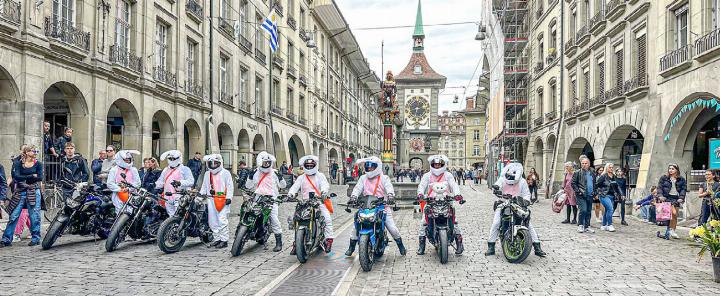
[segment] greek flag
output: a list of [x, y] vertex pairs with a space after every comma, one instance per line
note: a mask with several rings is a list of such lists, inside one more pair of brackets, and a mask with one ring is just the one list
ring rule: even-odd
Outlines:
[[278, 49], [278, 34], [279, 36], [277, 25], [277, 17], [273, 9], [273, 11], [270, 14], [264, 21], [261, 27], [268, 33], [270, 41], [270, 46], [274, 54]]

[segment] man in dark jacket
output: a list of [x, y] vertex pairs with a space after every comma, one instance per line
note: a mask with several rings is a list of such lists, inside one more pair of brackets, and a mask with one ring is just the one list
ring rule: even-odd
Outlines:
[[[64, 180], [67, 180], [73, 183], [88, 182], [89, 176], [86, 160], [79, 154], [75, 154], [75, 145], [71, 142], [66, 142], [62, 159], [62, 170], [61, 175]], [[66, 198], [72, 195], [74, 189], [71, 185], [63, 183], [63, 196]]]
[[571, 185], [575, 193], [579, 211], [580, 211], [580, 218], [578, 222], [578, 232], [585, 232], [594, 233], [594, 230], [589, 228], [592, 210], [593, 197], [595, 194], [595, 184], [596, 176], [594, 171], [590, 167], [590, 162], [589, 158], [582, 156], [580, 160], [581, 162], [581, 169], [577, 171], [573, 174]]
[[67, 143], [72, 142], [72, 139], [73, 129], [68, 127], [64, 127], [64, 132], [62, 137], [58, 138], [57, 143], [57, 150], [62, 152], [60, 152], [60, 156], [65, 156], [65, 148]]
[[199, 176], [202, 171], [202, 156], [200, 152], [196, 152], [193, 159], [188, 160], [187, 166], [191, 171], [194, 178], [194, 180], [198, 180]]
[[246, 163], [242, 160], [239, 164], [238, 174], [237, 179], [238, 188], [241, 190], [244, 190], [247, 179], [251, 172], [247, 167]]
[[99, 176], [102, 170], [102, 166], [103, 162], [107, 157], [107, 153], [104, 149], [99, 152], [99, 156], [98, 158], [93, 160], [91, 164], [91, 169], [93, 173], [93, 183], [98, 186], [103, 186], [104, 182]]

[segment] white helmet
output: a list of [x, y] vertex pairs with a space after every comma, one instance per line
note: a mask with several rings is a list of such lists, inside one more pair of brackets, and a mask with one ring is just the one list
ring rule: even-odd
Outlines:
[[522, 178], [523, 172], [523, 168], [522, 164], [518, 163], [511, 163], [504, 167], [501, 173], [501, 177], [503, 178], [505, 183], [509, 185], [514, 185], [518, 183]]
[[314, 175], [318, 172], [319, 164], [319, 158], [316, 156], [312, 155], [308, 155], [301, 158], [300, 157], [299, 163], [303, 170], [306, 175]]
[[358, 163], [363, 165], [365, 170], [365, 174], [370, 178], [373, 178], [381, 174], [382, 174], [382, 168], [381, 170], [382, 164], [380, 158], [374, 156], [370, 157], [369, 157], [358, 160]]
[[223, 159], [221, 155], [219, 154], [211, 154], [203, 157], [203, 161], [206, 165], [208, 169], [209, 170], [215, 175], [219, 173], [223, 168]]
[[[444, 155], [433, 155], [429, 157], [428, 156], [428, 160], [430, 167], [431, 172], [436, 176], [439, 176], [446, 172], [447, 166], [447, 164], [449, 161], [448, 157]], [[432, 165], [439, 164], [442, 166], [438, 168], [436, 168]]]
[[133, 155], [138, 155], [142, 154], [139, 151], [135, 150], [121, 150], [116, 153], [116, 154], [114, 158], [115, 164], [121, 168], [126, 169], [132, 166], [133, 166]]
[[182, 164], [182, 154], [180, 151], [176, 150], [170, 150], [165, 152], [161, 155], [160, 160], [163, 161], [167, 159], [169, 167], [174, 168], [175, 168]]
[[256, 159], [256, 163], [259, 171], [263, 172], [264, 173], [268, 173], [272, 171], [273, 169], [272, 167], [276, 160], [274, 156], [265, 151], [259, 153]]

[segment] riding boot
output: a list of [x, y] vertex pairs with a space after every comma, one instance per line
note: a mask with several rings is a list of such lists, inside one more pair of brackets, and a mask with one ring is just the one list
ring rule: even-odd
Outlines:
[[345, 252], [345, 256], [352, 256], [354, 252], [358, 241], [356, 240], [351, 239], [350, 242], [348, 250]]
[[332, 246], [334, 239], [330, 238], [326, 239], [325, 238], [324, 246], [325, 252], [328, 253], [331, 251]]
[[463, 241], [462, 235], [456, 235], [455, 239], [456, 241], [456, 249], [455, 253], [456, 255], [460, 255], [462, 254], [464, 250]]
[[282, 250], [282, 238], [281, 234], [275, 234], [275, 241], [276, 243], [274, 249], [273, 247], [273, 252], [278, 252]]
[[296, 255], [296, 247], [295, 242], [293, 242], [292, 247], [290, 253], [290, 255]]
[[490, 256], [495, 255], [495, 242], [488, 242], [488, 249], [485, 253], [485, 256]]
[[395, 240], [398, 247], [399, 251], [402, 256], [405, 256], [406, 254], [406, 248], [405, 248], [401, 238], [399, 238]]
[[419, 246], [417, 251], [417, 255], [424, 255], [425, 252], [426, 238], [425, 236], [420, 236], [419, 239]]
[[546, 257], [547, 254], [541, 249], [540, 242], [535, 242], [534, 244], [533, 242], [534, 251], [535, 255], [541, 257]]

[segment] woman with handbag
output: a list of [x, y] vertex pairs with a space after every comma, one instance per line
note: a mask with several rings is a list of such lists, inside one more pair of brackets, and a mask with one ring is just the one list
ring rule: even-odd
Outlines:
[[616, 230], [612, 224], [613, 208], [613, 203], [621, 194], [617, 182], [612, 163], [607, 163], [603, 171], [604, 173], [597, 178], [596, 182], [597, 194], [599, 197], [601, 203], [604, 207], [604, 211], [601, 230], [605, 230], [613, 233]]
[[539, 177], [535, 170], [535, 168], [530, 168], [529, 174], [528, 175], [526, 179], [530, 192], [531, 195], [534, 195], [536, 201], [537, 199], [537, 194], [539, 179]]
[[36, 158], [38, 151], [33, 145], [23, 145], [21, 157], [13, 161], [11, 173], [15, 185], [13, 193], [9, 198], [9, 202], [7, 206], [7, 210], [10, 216], [0, 244], [0, 247], [9, 246], [12, 244], [13, 236], [16, 226], [23, 208], [27, 208], [29, 213], [31, 227], [30, 227], [32, 238], [28, 246], [34, 246], [39, 244], [40, 240], [41, 220], [40, 222], [41, 201], [40, 184], [43, 179], [43, 164]]
[[621, 196], [617, 196], [613, 204], [613, 209], [617, 210], [619, 206], [620, 210], [621, 224], [627, 226], [628, 224], [625, 219], [625, 213], [626, 211], [625, 206], [625, 202], [627, 195], [627, 180], [624, 175], [624, 171], [619, 167], [615, 172], [617, 185]]
[[664, 236], [662, 236], [660, 231], [657, 232], [657, 236], [662, 238], [669, 239], [669, 236], [676, 239], [680, 238], [675, 231], [677, 226], [677, 212], [680, 205], [684, 203], [686, 196], [687, 183], [685, 178], [681, 176], [679, 166], [673, 163], [668, 166], [667, 174], [662, 176], [659, 181], [658, 186], [660, 193], [660, 202], [669, 202], [671, 205], [671, 218], [665, 232]]
[[720, 184], [715, 179], [715, 173], [711, 170], [706, 170], [705, 175], [706, 181], [699, 186], [699, 193], [698, 197], [702, 200], [701, 211], [701, 215], [698, 221], [698, 226], [705, 224], [710, 218], [713, 206], [713, 201], [715, 197], [716, 193], [720, 192]]
[[[563, 186], [562, 188], [566, 195], [565, 206], [566, 204], [566, 219], [560, 223], [564, 224], [577, 224], [577, 218], [578, 210], [577, 203], [574, 190], [572, 188], [572, 178], [574, 173], [573, 162], [565, 162], [565, 169], [566, 173], [564, 179]], [[571, 212], [573, 217], [572, 221], [570, 220]]]

